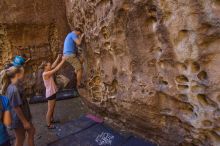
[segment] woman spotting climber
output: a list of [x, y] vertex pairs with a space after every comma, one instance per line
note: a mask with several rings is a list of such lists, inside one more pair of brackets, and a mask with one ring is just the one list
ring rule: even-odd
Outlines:
[[43, 74], [42, 75], [44, 83], [46, 90], [46, 97], [48, 101], [48, 110], [46, 116], [46, 120], [48, 128], [49, 129], [54, 129], [55, 127], [55, 126], [51, 124], [56, 122], [53, 117], [54, 113], [54, 111], [56, 103], [56, 94], [58, 90], [58, 89], [55, 83], [53, 76], [61, 67], [63, 65], [65, 61], [64, 57], [63, 57], [61, 62], [58, 64], [59, 59], [60, 61], [61, 55], [58, 55], [58, 56], [54, 63], [51, 66], [51, 63], [49, 62], [44, 61], [41, 65], [40, 68], [44, 70]]
[[83, 71], [82, 64], [82, 60], [80, 60], [80, 58], [78, 54], [77, 45], [81, 45], [81, 44], [84, 34], [83, 34], [81, 29], [80, 28], [76, 28], [66, 36], [64, 44], [64, 48], [63, 53], [66, 60], [68, 62], [75, 68], [75, 72], [77, 77], [77, 88], [79, 88], [83, 87], [81, 83], [82, 75]]
[[35, 129], [31, 121], [32, 118], [28, 102], [26, 98], [24, 96], [22, 90], [23, 87], [18, 83], [23, 79], [24, 75], [24, 68], [22, 67], [15, 67], [13, 66], [5, 70], [5, 74], [3, 76], [3, 81], [2, 79], [3, 84], [2, 91], [3, 95], [5, 95], [9, 98], [10, 104], [12, 108], [11, 112], [12, 114], [12, 122], [11, 127], [15, 132], [16, 139], [15, 146], [23, 146], [25, 140], [26, 134], [26, 132], [28, 137], [27, 142], [28, 142], [28, 146], [34, 146], [34, 139]]

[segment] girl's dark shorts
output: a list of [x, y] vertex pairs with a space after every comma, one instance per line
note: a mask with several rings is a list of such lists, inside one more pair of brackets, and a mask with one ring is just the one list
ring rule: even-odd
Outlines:
[[47, 98], [47, 100], [56, 100], [56, 92], [55, 94]]

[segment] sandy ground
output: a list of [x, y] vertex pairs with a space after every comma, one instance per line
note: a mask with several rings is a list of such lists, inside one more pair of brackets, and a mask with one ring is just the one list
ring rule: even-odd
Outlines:
[[[47, 103], [45, 103], [41, 104], [29, 105], [31, 106], [31, 110], [33, 117], [33, 122], [35, 126], [36, 130], [36, 139], [35, 137], [36, 146], [46, 146], [47, 143], [52, 142], [55, 138], [53, 131], [47, 129], [46, 127], [45, 120], [45, 116], [47, 109]], [[61, 122], [61, 124], [73, 119], [75, 119], [86, 113], [87, 113], [88, 110], [84, 107], [80, 99], [81, 98], [75, 98], [73, 99], [61, 101], [58, 101], [56, 107], [55, 115], [55, 119], [59, 119]]]

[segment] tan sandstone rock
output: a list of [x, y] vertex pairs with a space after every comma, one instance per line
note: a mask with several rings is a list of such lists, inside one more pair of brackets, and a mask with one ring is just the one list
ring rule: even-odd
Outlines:
[[215, 0], [111, 0], [66, 0], [67, 16], [69, 23], [71, 27], [80, 26], [84, 29], [86, 36], [84, 48], [84, 52], [86, 57], [86, 63], [85, 67], [86, 71], [87, 91], [84, 96], [89, 105], [100, 114], [106, 117], [112, 118], [118, 125], [122, 124], [126, 128], [136, 132], [143, 136], [156, 142], [161, 145], [211, 145], [215, 146], [220, 145], [219, 123], [220, 119], [219, 104], [220, 100], [219, 95], [219, 90], [220, 74], [219, 70], [220, 60], [219, 56], [220, 34], [220, 2]]

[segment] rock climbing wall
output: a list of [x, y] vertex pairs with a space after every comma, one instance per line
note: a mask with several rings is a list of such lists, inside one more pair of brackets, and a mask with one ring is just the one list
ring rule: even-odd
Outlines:
[[[25, 92], [28, 97], [35, 94], [40, 94], [37, 92], [43, 92], [43, 86], [41, 77], [40, 73], [42, 72], [37, 69], [43, 60], [54, 60], [57, 54], [62, 51], [62, 47], [65, 36], [69, 30], [69, 28], [66, 17], [66, 12], [65, 3], [61, 0], [46, 0], [48, 1], [40, 0], [1, 0], [0, 3], [0, 55], [1, 59], [0, 64], [0, 69], [2, 69], [4, 65], [12, 60], [15, 55], [21, 55], [25, 54], [26, 57], [31, 59], [25, 68], [26, 75], [24, 80]], [[62, 69], [66, 70], [66, 66]], [[73, 75], [69, 75], [72, 77]]]
[[88, 105], [108, 120], [120, 126], [135, 132], [162, 145], [172, 146], [173, 145], [190, 145], [213, 146], [220, 145], [220, 78], [219, 66], [220, 62], [219, 52], [220, 38], [220, 0], [111, 0], [66, 0], [67, 16], [69, 23], [71, 27], [79, 26], [83, 28], [85, 32], [85, 42], [83, 46], [84, 54], [86, 56], [85, 69], [85, 74], [87, 89], [83, 94]]

